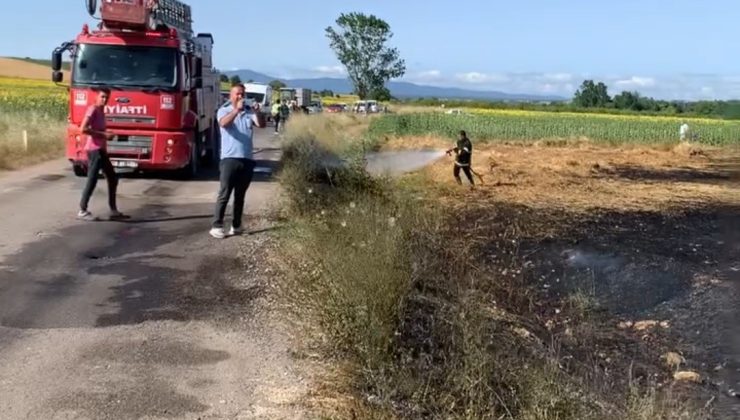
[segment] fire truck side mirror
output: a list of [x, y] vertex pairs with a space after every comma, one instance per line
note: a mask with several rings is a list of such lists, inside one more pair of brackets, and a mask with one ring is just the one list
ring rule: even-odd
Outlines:
[[61, 70], [62, 66], [62, 51], [56, 50], [54, 50], [52, 54], [51, 66], [53, 71], [57, 71]]
[[90, 16], [94, 16], [95, 13], [97, 9], [97, 0], [86, 0], [86, 8]]
[[63, 73], [60, 71], [57, 70], [52, 73], [52, 81], [55, 83], [61, 83], [63, 80]]

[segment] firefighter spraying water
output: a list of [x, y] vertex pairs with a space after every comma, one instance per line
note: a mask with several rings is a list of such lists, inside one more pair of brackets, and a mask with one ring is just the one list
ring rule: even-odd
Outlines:
[[481, 175], [474, 171], [472, 167], [472, 143], [464, 130], [460, 130], [456, 146], [450, 149], [446, 150], [446, 154], [451, 155], [454, 151], [455, 155], [455, 161], [453, 170], [453, 174], [458, 184], [462, 184], [462, 181], [460, 177], [460, 171], [462, 170], [466, 176], [472, 188], [475, 184], [473, 178], [473, 173], [483, 184], [483, 179]]

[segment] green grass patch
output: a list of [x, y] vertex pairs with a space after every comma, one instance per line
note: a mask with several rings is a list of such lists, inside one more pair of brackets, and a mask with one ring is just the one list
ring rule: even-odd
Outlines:
[[[372, 121], [369, 128], [369, 134], [374, 138], [386, 136], [433, 135], [454, 138], [459, 130], [466, 130], [470, 137], [484, 141], [530, 141], [554, 139], [586, 139], [597, 142], [612, 144], [635, 144], [678, 143], [680, 120], [672, 118], [577, 114], [564, 114], [522, 111], [492, 111], [485, 114], [471, 114], [453, 115], [429, 112], [385, 115]], [[702, 144], [719, 146], [740, 144], [740, 121], [708, 120], [691, 120], [690, 125], [693, 132], [699, 136], [694, 141]]]

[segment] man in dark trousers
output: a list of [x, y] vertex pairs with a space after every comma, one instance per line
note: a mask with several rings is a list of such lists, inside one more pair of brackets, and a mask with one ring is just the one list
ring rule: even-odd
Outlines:
[[462, 184], [460, 176], [460, 170], [462, 169], [470, 183], [472, 188], [474, 186], [474, 182], [471, 171], [472, 143], [468, 138], [465, 131], [461, 130], [455, 147], [448, 150], [446, 152], [449, 156], [454, 150], [456, 157], [453, 172], [453, 174], [458, 184]]
[[224, 226], [224, 218], [228, 202], [233, 190], [234, 196], [232, 225], [228, 235], [237, 235], [243, 233], [242, 220], [246, 192], [251, 182], [256, 164], [252, 158], [253, 150], [253, 127], [264, 127], [257, 114], [259, 105], [255, 103], [252, 109], [246, 106], [244, 99], [245, 87], [241, 84], [235, 84], [230, 91], [230, 100], [217, 110], [217, 118], [219, 123], [221, 136], [220, 186], [210, 235], [220, 239], [225, 237]]
[[286, 105], [282, 103], [280, 99], [277, 99], [272, 108], [271, 112], [273, 119], [275, 123], [275, 134], [278, 134], [281, 122], [282, 122], [284, 129], [284, 125], [287, 118], [288, 109]]
[[108, 186], [108, 202], [111, 219], [128, 218], [118, 210], [116, 200], [118, 178], [107, 153], [107, 142], [115, 136], [106, 130], [105, 107], [110, 97], [110, 88], [100, 88], [95, 103], [88, 107], [80, 127], [80, 131], [85, 137], [85, 150], [88, 158], [87, 181], [83, 190], [79, 206], [78, 218], [85, 220], [97, 220], [88, 209], [89, 202], [97, 184], [98, 176], [102, 169]]

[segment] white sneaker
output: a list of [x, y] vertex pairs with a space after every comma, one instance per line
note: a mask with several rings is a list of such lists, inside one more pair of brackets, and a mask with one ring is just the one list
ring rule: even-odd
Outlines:
[[225, 236], [223, 228], [217, 228], [213, 227], [209, 232], [209, 234], [213, 237], [218, 239], [222, 239], [226, 237]]
[[235, 228], [232, 226], [229, 232], [229, 235], [239, 235], [243, 234], [244, 231], [243, 228]]
[[77, 215], [78, 220], [79, 219], [86, 220], [94, 220], [94, 218], [91, 212], [90, 211], [86, 211], [80, 210]]

